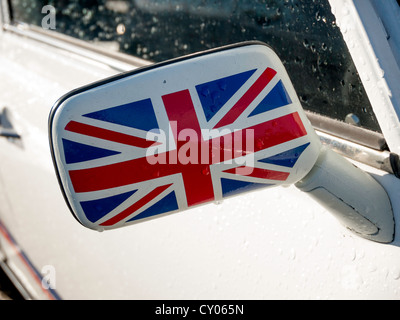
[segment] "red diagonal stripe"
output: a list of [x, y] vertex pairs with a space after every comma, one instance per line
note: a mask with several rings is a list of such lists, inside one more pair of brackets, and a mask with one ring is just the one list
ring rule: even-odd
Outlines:
[[70, 121], [65, 128], [65, 130], [76, 133], [82, 134], [93, 137], [111, 141], [120, 143], [141, 148], [147, 148], [153, 145], [158, 145], [159, 143], [153, 141], [149, 141], [144, 139], [129, 135], [117, 132], [110, 130], [97, 127], [73, 121]]
[[168, 184], [170, 185], [161, 186], [155, 189], [142, 198], [136, 202], [131, 206], [123, 211], [112, 218], [99, 225], [103, 226], [110, 226], [115, 224], [121, 221], [126, 218], [149, 202], [151, 201], [173, 184]]
[[276, 71], [268, 67], [262, 74], [255, 82], [250, 88], [228, 112], [218, 123], [214, 128], [220, 128], [224, 126], [228, 125], [234, 122], [260, 93], [264, 89], [277, 73]]
[[274, 180], [282, 181], [286, 181], [290, 173], [265, 169], [257, 168], [243, 166], [241, 167], [235, 168], [224, 171], [224, 172], [243, 176], [248, 176], [258, 178]]

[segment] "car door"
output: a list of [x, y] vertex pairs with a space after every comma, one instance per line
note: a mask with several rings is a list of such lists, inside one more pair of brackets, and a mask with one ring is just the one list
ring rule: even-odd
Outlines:
[[[66, 1], [63, 6], [52, 2], [55, 14], [40, 1], [2, 1], [3, 29], [0, 33], [1, 111], [15, 136], [5, 135], [0, 139], [0, 216], [1, 246], [8, 258], [8, 265], [25, 290], [28, 297], [40, 299], [50, 298], [77, 299], [93, 298], [166, 299], [262, 299], [372, 298], [399, 299], [400, 258], [397, 223], [394, 242], [385, 245], [363, 239], [340, 224], [329, 211], [293, 186], [262, 190], [246, 195], [126, 228], [100, 233], [85, 229], [73, 219], [60, 191], [50, 155], [47, 122], [51, 107], [59, 98], [74, 88], [147, 64], [239, 41], [256, 39], [269, 43], [282, 59], [303, 105], [323, 144], [344, 156], [378, 180], [389, 194], [396, 222], [399, 217], [398, 142], [397, 137], [400, 127], [395, 117], [399, 95], [393, 81], [398, 76], [398, 66], [392, 45], [385, 52], [372, 40], [379, 39], [378, 30], [368, 34], [368, 19], [380, 19], [377, 1], [323, 1], [318, 5], [301, 1], [284, 2], [268, 1], [195, 2], [187, 1], [96, 1], [84, 3]], [[384, 55], [384, 77], [375, 78], [376, 65], [372, 54]], [[381, 85], [385, 79], [385, 87], [376, 94], [377, 84]], [[55, 30], [51, 30], [51, 19], [55, 19]], [[364, 31], [363, 36], [351, 34]], [[112, 52], [117, 47], [122, 53]]]

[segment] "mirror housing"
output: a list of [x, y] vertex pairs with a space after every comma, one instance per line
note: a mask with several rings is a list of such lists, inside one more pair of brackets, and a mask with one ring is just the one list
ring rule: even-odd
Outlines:
[[320, 156], [322, 145], [304, 113], [289, 77], [281, 61], [271, 48], [260, 42], [246, 42], [195, 54], [142, 68], [107, 79], [73, 91], [60, 99], [53, 108], [49, 120], [50, 143], [56, 172], [67, 203], [76, 219], [84, 226], [99, 231], [113, 229], [181, 211], [260, 188], [299, 183], [305, 187], [305, 181]]

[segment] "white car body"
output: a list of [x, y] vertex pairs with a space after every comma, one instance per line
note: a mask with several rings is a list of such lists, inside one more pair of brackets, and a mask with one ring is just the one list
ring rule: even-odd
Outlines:
[[[324, 208], [293, 186], [262, 190], [227, 200], [220, 204], [213, 204], [121, 229], [99, 233], [82, 227], [71, 215], [59, 187], [50, 153], [48, 135], [48, 117], [51, 108], [58, 98], [73, 89], [147, 63], [141, 60], [112, 58], [65, 41], [65, 37], [53, 38], [46, 33], [14, 26], [2, 21], [5, 27], [0, 30], [0, 108], [7, 107], [12, 122], [21, 139], [0, 137], [0, 257], [14, 276], [26, 298], [39, 299], [400, 299], [400, 293], [400, 192], [400, 180], [392, 174], [352, 159], [359, 167], [370, 173], [384, 186], [391, 200], [396, 224], [394, 241], [389, 244], [381, 244], [361, 238], [345, 228]], [[399, 38], [383, 36], [399, 21], [400, 9], [395, 2], [366, 0], [331, 0], [332, 8], [357, 67], [391, 152], [400, 155], [400, 101]], [[320, 134], [325, 140], [334, 139], [328, 135]], [[360, 151], [364, 148], [348, 142]]]

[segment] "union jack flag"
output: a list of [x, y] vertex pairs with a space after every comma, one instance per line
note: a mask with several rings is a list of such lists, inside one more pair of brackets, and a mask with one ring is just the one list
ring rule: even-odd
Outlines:
[[[128, 224], [225, 198], [240, 193], [287, 182], [294, 170], [297, 161], [309, 144], [303, 137], [308, 134], [299, 115], [292, 106], [292, 101], [282, 80], [274, 69], [268, 67], [264, 70], [247, 70], [160, 96], [153, 96], [121, 105], [82, 114], [68, 122], [62, 135], [62, 149], [67, 170], [74, 194], [86, 218], [90, 223], [106, 228]], [[205, 136], [205, 130], [217, 135]], [[168, 133], [166, 139], [161, 139], [163, 133]]]

